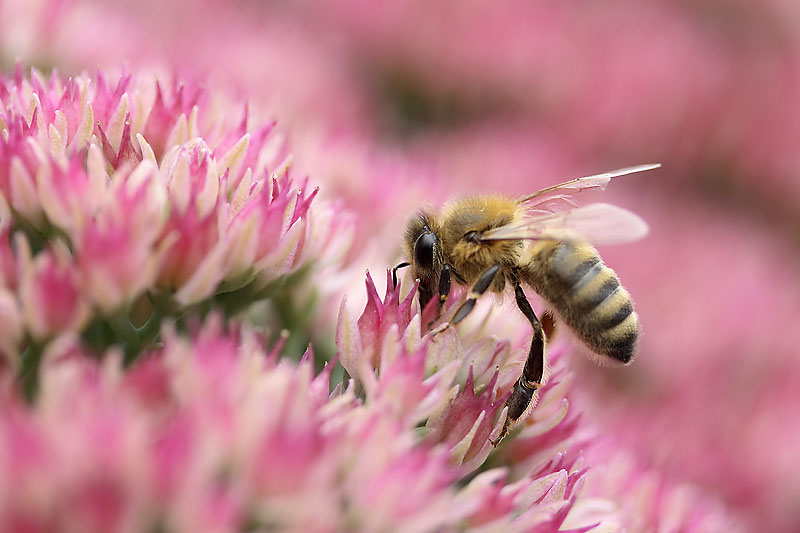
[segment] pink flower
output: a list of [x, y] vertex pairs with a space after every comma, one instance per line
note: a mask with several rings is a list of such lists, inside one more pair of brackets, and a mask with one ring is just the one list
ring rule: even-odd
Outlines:
[[[56, 342], [44, 356], [40, 393], [36, 406], [25, 406], [12, 399], [0, 411], [0, 465], [6, 473], [0, 481], [0, 523], [3, 529], [25, 526], [44, 531], [80, 526], [83, 530], [142, 529], [158, 524], [170, 530], [235, 530], [241, 523], [270, 524], [283, 530], [375, 530], [395, 527], [399, 523], [419, 532], [482, 525], [515, 530], [556, 531], [576, 501], [578, 481], [584, 474], [563, 461], [541, 469], [534, 477], [510, 483], [500, 471], [485, 472], [460, 489], [453, 484], [470, 471], [454, 466], [448, 449], [414, 437], [415, 420], [387, 409], [383, 400], [359, 402], [353, 382], [329, 395], [331, 365], [315, 377], [308, 359], [297, 365], [276, 359], [280, 345], [267, 354], [252, 333], [222, 332], [219, 318], [211, 320], [189, 338], [166, 334], [164, 347], [124, 371], [118, 357], [107, 357], [101, 365], [81, 355], [72, 342]], [[403, 374], [394, 366], [407, 355], [400, 355], [386, 374]]]
[[52, 249], [40, 253], [33, 259], [26, 240], [19, 238], [16, 243], [19, 256], [21, 277], [19, 291], [26, 328], [36, 341], [40, 342], [61, 332], [78, 332], [85, 326], [90, 316], [90, 308], [82, 292], [77, 271], [67, 251], [62, 247], [57, 246]]
[[463, 388], [452, 400], [446, 408], [437, 413], [428, 420], [427, 425], [431, 430], [430, 438], [435, 442], [444, 442], [452, 451], [451, 460], [464, 465], [468, 469], [475, 468], [484, 461], [491, 451], [491, 439], [495, 439], [499, 433], [500, 427], [494, 420], [502, 418], [497, 416], [503, 409], [508, 393], [492, 401], [492, 395], [496, 393], [495, 386], [497, 376], [476, 396], [472, 372], [471, 369]]
[[[419, 309], [413, 306], [414, 290], [400, 302], [400, 288], [391, 288], [391, 278], [387, 275], [387, 295], [381, 301], [369, 275], [367, 279], [368, 302], [362, 316], [355, 322], [344, 301], [341, 309], [337, 337], [343, 365], [364, 389], [367, 405], [376, 405], [385, 413], [400, 417], [409, 428], [425, 419], [425, 441], [434, 443], [448, 451], [449, 461], [467, 472], [479, 468], [493, 450], [490, 440], [499, 433], [502, 420], [499, 415], [519, 370], [520, 362], [512, 363], [509, 359], [527, 353], [526, 341], [512, 351], [507, 343], [487, 342], [480, 331], [458, 334], [453, 327], [421, 334]], [[500, 461], [510, 460], [524, 478], [507, 497], [505, 509], [496, 502], [467, 520], [476, 524], [490, 521], [484, 513], [494, 513], [495, 525], [507, 524], [508, 512], [522, 512], [521, 502], [549, 502], [548, 493], [556, 506], [547, 511], [542, 508], [524, 507], [525, 518], [512, 527], [527, 523], [557, 530], [574, 502], [575, 484], [585, 473], [578, 468], [568, 475], [567, 471], [574, 462], [546, 461], [555, 454], [572, 451], [578, 442], [577, 419], [568, 419], [569, 403], [564, 397], [568, 379], [562, 367], [564, 347], [551, 351], [551, 362], [556, 368], [542, 394], [542, 399], [518, 436], [504, 443], [495, 454]], [[473, 371], [475, 367], [486, 373], [477, 393]], [[496, 489], [487, 488], [482, 497], [496, 499]], [[451, 298], [449, 307], [457, 303]]]
[[157, 183], [156, 168], [144, 163], [127, 180], [121, 175], [116, 176], [117, 180], [109, 188], [94, 215], [74, 236], [77, 259], [87, 293], [99, 310], [106, 314], [111, 314], [120, 310], [154, 284], [156, 275], [161, 266], [165, 246], [156, 242], [163, 230], [165, 206], [162, 187]]
[[[4, 242], [12, 231], [24, 233], [34, 252], [46, 251], [31, 262], [41, 273], [52, 268], [45, 258], [57, 257], [62, 273], [59, 283], [73, 288], [73, 293], [53, 291], [46, 307], [56, 314], [45, 319], [26, 261], [20, 268], [8, 268], [20, 251], [0, 244], [0, 270], [5, 285], [15, 290], [17, 271], [28, 276], [18, 297], [34, 337], [41, 340], [68, 331], [79, 332], [91, 322], [101, 348], [109, 344], [102, 325], [105, 320], [132, 357], [156, 337], [160, 320], [225, 292], [238, 309], [264, 297], [262, 292], [291, 272], [308, 268], [312, 257], [325, 267], [342, 260], [351, 234], [346, 221], [323, 226], [310, 224], [316, 189], [307, 191], [307, 179], [299, 188], [289, 175], [290, 157], [281, 138], [272, 132], [274, 123], [250, 132], [246, 108], [242, 119], [231, 120], [220, 95], [207, 93], [194, 84], [172, 83], [167, 91], [152, 77], [124, 74], [113, 84], [100, 71], [94, 79], [84, 75], [63, 82], [55, 73], [47, 82], [35, 70], [25, 79], [19, 67], [13, 79], [0, 79], [3, 127], [0, 142], [0, 186]], [[324, 205], [319, 211], [323, 221], [336, 209]], [[21, 340], [16, 332], [7, 338]], [[323, 261], [330, 250], [330, 263]]]

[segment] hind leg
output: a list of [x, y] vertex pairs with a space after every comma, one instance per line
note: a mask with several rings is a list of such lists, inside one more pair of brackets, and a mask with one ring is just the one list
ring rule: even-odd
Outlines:
[[533, 310], [519, 283], [515, 283], [515, 295], [517, 304], [520, 310], [532, 325], [534, 333], [529, 353], [524, 366], [522, 374], [515, 384], [512, 392], [506, 403], [508, 409], [506, 419], [499, 435], [492, 443], [495, 447], [506, 435], [510, 427], [527, 417], [535, 402], [536, 393], [542, 384], [544, 371], [545, 345], [545, 337], [542, 325]]

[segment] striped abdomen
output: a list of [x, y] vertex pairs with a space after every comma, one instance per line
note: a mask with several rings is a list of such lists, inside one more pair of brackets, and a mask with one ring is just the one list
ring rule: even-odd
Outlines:
[[603, 263], [597, 252], [592, 246], [583, 243], [546, 241], [537, 243], [532, 247], [530, 259], [522, 279], [551, 304], [563, 320], [592, 351], [623, 363], [628, 363], [634, 355], [639, 328], [639, 323], [629, 294], [621, 285], [615, 273]]

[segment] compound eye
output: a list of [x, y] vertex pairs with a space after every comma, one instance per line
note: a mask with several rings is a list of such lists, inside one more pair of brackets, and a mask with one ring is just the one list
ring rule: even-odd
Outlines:
[[434, 246], [437, 240], [436, 236], [432, 232], [427, 232], [420, 235], [415, 243], [414, 250], [415, 261], [418, 267], [425, 269], [431, 269], [433, 266], [433, 262]]

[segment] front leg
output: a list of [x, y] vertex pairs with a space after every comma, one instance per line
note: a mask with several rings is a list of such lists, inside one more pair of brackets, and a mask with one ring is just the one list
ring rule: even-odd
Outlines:
[[515, 293], [517, 305], [523, 314], [529, 321], [533, 327], [534, 333], [529, 353], [524, 366], [522, 374], [515, 384], [512, 392], [506, 403], [508, 409], [506, 419], [500, 433], [496, 439], [491, 442], [494, 447], [506, 436], [510, 427], [527, 417], [537, 398], [537, 391], [541, 387], [544, 373], [545, 347], [546, 341], [544, 331], [541, 323], [535, 314], [521, 286], [515, 281]]
[[393, 268], [392, 269], [391, 274], [392, 276], [393, 288], [397, 288], [398, 283], [397, 274], [397, 270], [410, 266], [410, 263], [406, 262], [402, 262]]
[[442, 310], [447, 299], [451, 288], [451, 278], [452, 268], [449, 264], [445, 264], [440, 275], [438, 293], [437, 310], [435, 320], [437, 320], [441, 315]]
[[[432, 325], [438, 320], [441, 315], [442, 310], [447, 299], [451, 288], [451, 277], [453, 270], [449, 264], [445, 264], [440, 274], [437, 293], [436, 308], [435, 316], [427, 323], [427, 328], [431, 329]], [[433, 292], [428, 285], [421, 284], [419, 288], [420, 306], [423, 312], [433, 297]]]

